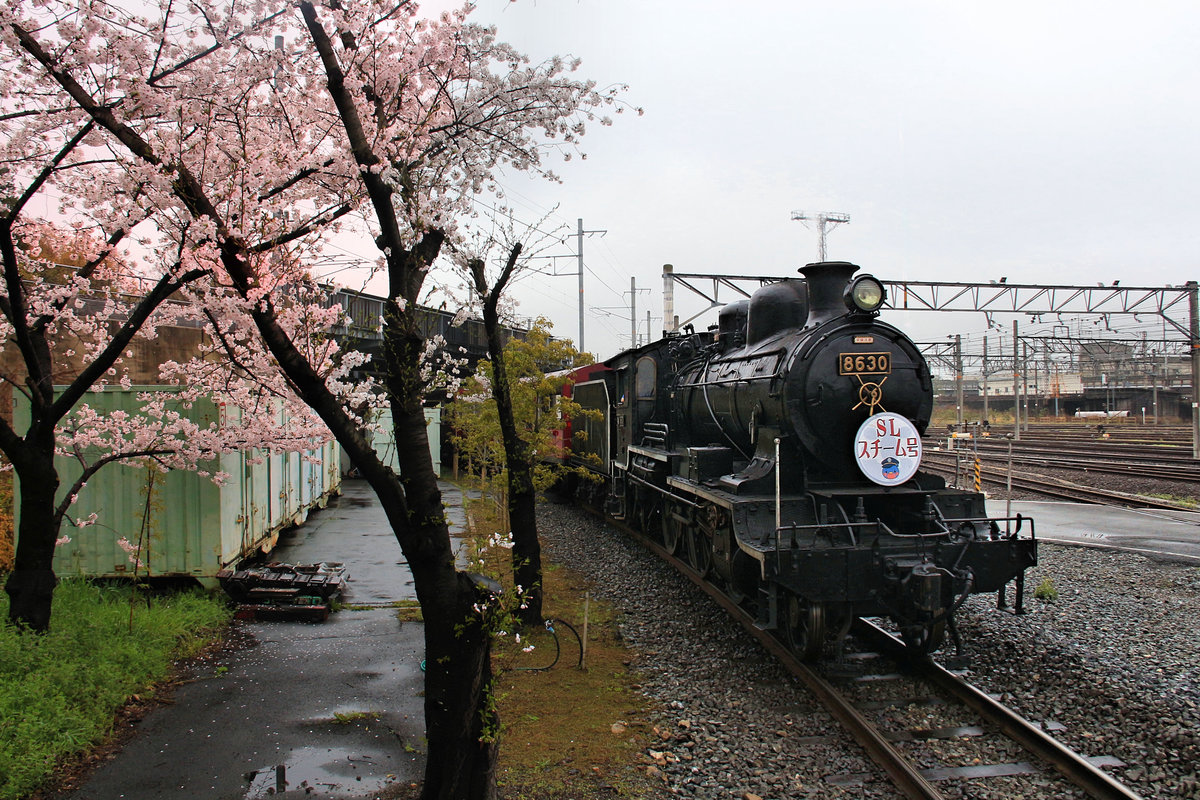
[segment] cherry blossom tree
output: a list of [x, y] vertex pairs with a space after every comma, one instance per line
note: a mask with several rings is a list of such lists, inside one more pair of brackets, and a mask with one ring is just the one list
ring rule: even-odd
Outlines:
[[524, 624], [542, 624], [542, 576], [536, 512], [536, 492], [549, 488], [562, 472], [538, 457], [556, 449], [555, 430], [560, 430], [561, 420], [584, 413], [577, 403], [561, 397], [563, 388], [569, 383], [569, 369], [592, 362], [589, 354], [581, 354], [567, 341], [552, 338], [550, 322], [539, 317], [523, 337], [502, 340], [498, 303], [512, 277], [520, 246], [514, 245], [494, 282], [488, 280], [483, 259], [471, 259], [470, 265], [479, 277], [477, 286], [485, 296], [484, 317], [490, 357], [451, 405], [447, 416], [457, 447], [482, 463], [499, 468], [501, 490], [497, 492], [511, 531], [513, 583], [522, 589], [523, 603], [516, 616]]
[[[530, 171], [554, 178], [542, 161], [552, 151], [572, 156], [586, 125], [619, 100], [620, 87], [604, 90], [571, 76], [577, 63], [559, 58], [537, 65], [497, 40], [495, 30], [469, 23], [470, 6], [432, 21], [418, 18], [415, 2], [260, 3], [237, 7], [203, 0], [163, 4], [153, 18], [124, 12], [109, 4], [40, 0], [0, 11], [0, 38], [49, 120], [86, 128], [129, 181], [125, 190], [182, 249], [209, 252], [292, 389], [328, 426], [377, 495], [411, 569], [425, 620], [427, 759], [423, 798], [494, 797], [497, 724], [491, 692], [490, 644], [484, 619], [490, 599], [475, 576], [456, 569], [422, 411], [424, 338], [413, 312], [434, 263], [479, 194], [493, 189], [498, 170]], [[285, 322], [285, 298], [306, 277], [270, 260], [270, 252], [330, 226], [351, 210], [368, 220], [388, 289], [384, 320], [384, 394], [391, 409], [399, 461], [398, 474], [381, 462], [365, 439], [360, 393], [315, 362]]]
[[[523, 238], [518, 236], [512, 220], [493, 220], [492, 231], [485, 233], [481, 230], [467, 241], [454, 247], [454, 258], [470, 278], [473, 300], [480, 305], [489, 354], [488, 385], [494, 404], [503, 452], [506, 509], [513, 543], [512, 559], [515, 584], [526, 594], [518, 617], [523, 624], [534, 625], [542, 623], [542, 587], [541, 552], [536, 520], [536, 498], [539, 487], [536, 480], [538, 439], [532, 407], [519, 420], [517, 407], [524, 394], [515, 383], [532, 381], [538, 365], [529, 358], [531, 348], [511, 342], [506, 346], [502, 329], [503, 317], [512, 315], [508, 293], [513, 283], [530, 271], [530, 260], [523, 257], [529, 239], [539, 231], [545, 220], [529, 228]], [[528, 334], [545, 351], [550, 338], [542, 320]], [[499, 266], [488, 270], [488, 253], [496, 249], [506, 251], [498, 260]], [[559, 351], [566, 361], [566, 351]]]
[[508, 488], [507, 494], [508, 516], [514, 544], [512, 552], [514, 579], [527, 595], [525, 608], [519, 616], [523, 624], [538, 624], [542, 617], [542, 587], [541, 550], [537, 532], [535, 508], [536, 496], [533, 478], [534, 455], [528, 442], [519, 435], [514, 415], [512, 392], [504, 354], [499, 307], [499, 303], [516, 270], [522, 249], [521, 242], [513, 244], [497, 277], [489, 284], [483, 259], [470, 259], [468, 266], [476, 291], [483, 304], [483, 318], [492, 370], [491, 390], [496, 404], [506, 459]]
[[[104, 384], [114, 372], [136, 334], [145, 326], [154, 327], [155, 312], [181, 287], [205, 275], [206, 270], [181, 268], [164, 275], [135, 303], [124, 302], [120, 292], [127, 287], [126, 275], [109, 268], [115, 259], [106, 259], [108, 248], [82, 253], [83, 266], [60, 275], [61, 281], [47, 281], [44, 273], [57, 265], [27, 253], [31, 245], [21, 243], [21, 214], [57, 167], [41, 165], [20, 196], [8, 198], [0, 217], [0, 245], [5, 279], [0, 298], [0, 331], [19, 353], [19, 373], [2, 376], [24, 393], [31, 409], [28, 430], [18, 434], [9, 422], [0, 417], [0, 448], [18, 475], [21, 505], [14, 568], [5, 585], [10, 598], [10, 620], [38, 631], [49, 626], [51, 598], [56, 581], [52, 568], [53, 551], [72, 491], [64, 505], [56, 498], [60, 483], [54, 461], [61, 423], [90, 387]], [[162, 447], [144, 442], [130, 453], [134, 456], [158, 456]], [[61, 364], [63, 360], [77, 363], [79, 368], [68, 375]], [[63, 162], [73, 146], [69, 141], [59, 153]], [[55, 383], [67, 383], [65, 390], [56, 390]], [[125, 320], [114, 330], [112, 320]], [[89, 242], [83, 236], [75, 244]]]
[[[89, 479], [108, 464], [121, 463], [200, 471], [218, 482], [228, 476], [206, 472], [208, 462], [225, 452], [248, 448], [306, 450], [329, 437], [322, 424], [297, 402], [267, 364], [256, 338], [245, 342], [215, 327], [216, 317], [195, 301], [211, 279], [212, 267], [199, 264], [174, 270], [148, 282], [87, 229], [67, 230], [32, 222], [14, 229], [0, 221], [6, 280], [0, 292], [0, 330], [9, 344], [0, 379], [25, 399], [28, 423], [22, 432], [0, 417], [0, 449], [19, 475], [21, 507], [15, 565], [7, 583], [11, 621], [39, 631], [48, 628], [55, 577], [52, 567], [55, 545], [72, 534], [62, 532], [72, 504]], [[176, 384], [178, 391], [139, 392], [140, 413], [101, 412], [85, 402], [86, 392], [111, 388], [131, 389], [134, 373], [144, 383], [146, 370], [132, 371], [151, 354], [134, 357], [162, 334], [177, 336], [193, 333], [196, 351], [189, 360], [163, 363], [153, 383]], [[200, 425], [182, 412], [202, 396], [220, 401], [227, 411], [223, 424]], [[78, 462], [71, 484], [63, 486], [55, 455]], [[286, 403], [292, 406], [282, 418], [274, 412]], [[326, 330], [328, 320], [318, 320], [312, 330]], [[79, 526], [97, 521], [95, 516], [73, 522]], [[22, 206], [9, 207], [10, 219]]]

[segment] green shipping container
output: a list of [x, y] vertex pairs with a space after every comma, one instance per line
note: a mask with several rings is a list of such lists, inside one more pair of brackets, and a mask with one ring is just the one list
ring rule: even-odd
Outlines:
[[[70, 509], [59, 534], [71, 539], [56, 549], [54, 568], [59, 576], [119, 577], [133, 575], [134, 563], [117, 541], [123, 538], [135, 545], [142, 542], [140, 574], [158, 577], [185, 576], [214, 584], [217, 570], [274, 547], [281, 530], [304, 521], [311, 509], [323, 507], [341, 489], [340, 449], [331, 441], [304, 453], [270, 453], [253, 450], [224, 454], [203, 466], [211, 474], [222, 470], [230, 475], [222, 486], [189, 470], [159, 470], [115, 464], [107, 465], [89, 480]], [[172, 387], [146, 386], [90, 392], [81, 401], [104, 413], [121, 410], [136, 416], [142, 406], [136, 395], [142, 391], [173, 391]], [[184, 409], [181, 402], [175, 410], [201, 425], [221, 421], [222, 410], [209, 400]], [[77, 461], [61, 456], [56, 459], [61, 484], [60, 500], [82, 471]], [[28, 403], [18, 394], [13, 412], [18, 431], [29, 425]], [[78, 528], [73, 521], [87, 518], [96, 512], [96, 524]], [[19, 495], [14, 513], [20, 514]]]
[[[399, 467], [392, 423], [392, 414], [389, 407], [379, 410], [378, 422], [382, 430], [374, 433], [372, 437], [373, 448], [385, 465], [398, 472]], [[437, 474], [441, 474], [441, 408], [424, 408], [433, 469]]]

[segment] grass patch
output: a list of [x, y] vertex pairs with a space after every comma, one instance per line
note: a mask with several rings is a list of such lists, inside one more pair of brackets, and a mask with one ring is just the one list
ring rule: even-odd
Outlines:
[[423, 615], [418, 600], [398, 600], [385, 603], [341, 603], [336, 601], [332, 603], [331, 608], [334, 612], [347, 611], [357, 611], [372, 610], [380, 608], [392, 608], [397, 610], [397, 619], [402, 622], [423, 622]]
[[14, 565], [14, 545], [15, 539], [13, 510], [14, 506], [13, 489], [13, 475], [12, 470], [0, 472], [0, 574], [10, 572]]
[[[55, 592], [50, 632], [40, 637], [0, 624], [0, 800], [22, 798], [46, 780], [59, 762], [102, 741], [111, 728], [116, 711], [131, 698], [153, 693], [153, 684], [169, 676], [174, 660], [196, 654], [217, 636], [231, 616], [224, 603], [196, 590], [155, 597], [151, 607], [136, 605], [130, 630], [130, 587], [101, 586], [79, 580], [64, 581]], [[0, 615], [7, 619], [8, 597], [0, 593]]]
[[[543, 563], [543, 615], [555, 621], [556, 638], [543, 628], [521, 632], [520, 642], [514, 633], [498, 637], [494, 647], [497, 703], [501, 722], [498, 780], [506, 800], [542, 800], [664, 796], [662, 784], [647, 775], [640, 755], [656, 737], [649, 719], [653, 709], [638, 689], [638, 676], [631, 666], [633, 657], [620, 638], [614, 609], [587, 597], [591, 587], [578, 575], [555, 564]], [[476, 552], [484, 559], [484, 572], [511, 586], [511, 551], [505, 548]], [[468, 507], [471, 531], [479, 531], [483, 542], [496, 528], [483, 503]], [[587, 658], [580, 669], [580, 645], [565, 621], [582, 637], [587, 604]]]
[[358, 722], [375, 720], [380, 717], [380, 712], [376, 711], [356, 711], [354, 712], [335, 712], [334, 717], [330, 724], [341, 725], [349, 725]]
[[1196, 507], [1200, 507], [1200, 502], [1195, 497], [1183, 496], [1179, 496], [1168, 494], [1156, 494], [1145, 495], [1149, 497], [1174, 503], [1185, 506]]
[[397, 609], [396, 614], [397, 619], [401, 622], [423, 622], [423, 613], [418, 600], [410, 600], [408, 601], [397, 601], [393, 607]]

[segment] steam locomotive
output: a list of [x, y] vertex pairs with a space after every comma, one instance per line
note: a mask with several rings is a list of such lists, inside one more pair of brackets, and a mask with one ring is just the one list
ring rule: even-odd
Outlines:
[[818, 657], [835, 631], [839, 648], [856, 616], [890, 617], [911, 649], [923, 653], [938, 648], [947, 629], [961, 647], [953, 616], [970, 593], [996, 592], [1003, 605], [1006, 585], [1016, 580], [1019, 608], [1024, 570], [1037, 562], [1031, 520], [988, 518], [982, 494], [948, 487], [942, 478], [921, 470], [922, 438], [933, 408], [932, 378], [926, 360], [905, 333], [877, 319], [886, 297], [884, 284], [847, 262], [821, 262], [801, 268], [802, 277], [765, 285], [748, 299], [725, 305], [709, 332], [686, 331], [619, 354], [576, 374], [571, 396], [586, 412], [571, 420], [569, 458], [599, 474], [599, 481], [580, 481], [574, 491], [612, 516], [650, 535], [754, 612], [760, 627], [772, 630], [802, 659]]

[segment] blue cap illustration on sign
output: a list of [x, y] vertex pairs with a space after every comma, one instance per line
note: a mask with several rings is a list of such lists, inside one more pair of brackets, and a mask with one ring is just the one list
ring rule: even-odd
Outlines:
[[898, 460], [892, 457], [887, 457], [881, 463], [881, 470], [883, 477], [894, 480], [899, 474], [899, 464]]

